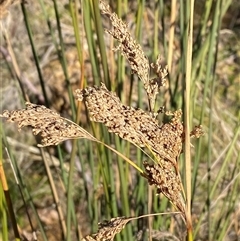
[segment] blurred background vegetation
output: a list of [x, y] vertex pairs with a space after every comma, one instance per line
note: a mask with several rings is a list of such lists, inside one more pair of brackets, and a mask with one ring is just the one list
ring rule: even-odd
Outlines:
[[[1, 89], [0, 96], [0, 111], [23, 108], [25, 100], [44, 105], [55, 110], [65, 117], [76, 121], [100, 140], [110, 145], [142, 167], [142, 161], [148, 159], [140, 150], [106, 131], [102, 125], [91, 123], [83, 105], [74, 101], [73, 92], [77, 88], [105, 83], [109, 89], [116, 92], [124, 104], [147, 110], [147, 99], [142, 87], [142, 83], [132, 74], [127, 62], [119, 53], [111, 51], [116, 44], [113, 38], [103, 31], [111, 28], [109, 20], [101, 16], [97, 0], [63, 1], [38, 0], [19, 3], [8, 7], [9, 1], [1, 1], [0, 72]], [[71, 235], [71, 240], [79, 240], [86, 235], [97, 231], [98, 222], [118, 216], [136, 216], [149, 213], [164, 212], [173, 210], [165, 197], [155, 195], [155, 190], [149, 187], [146, 180], [121, 158], [104, 147], [85, 140], [67, 141], [56, 147], [40, 149], [36, 146], [37, 142], [28, 128], [18, 133], [16, 125], [3, 122], [1, 128], [1, 157], [17, 222], [27, 240], [31, 239], [32, 229], [26, 213], [27, 208], [34, 229], [37, 230], [38, 240], [64, 240], [67, 233]], [[240, 2], [236, 0], [214, 0], [209, 1], [196, 1], [194, 16], [193, 62], [191, 78], [191, 127], [202, 123], [206, 135], [192, 143], [192, 209], [195, 240], [238, 240], [240, 236], [240, 184], [239, 180], [240, 162], [239, 118], [240, 96]], [[158, 96], [156, 109], [164, 105], [167, 110], [175, 110], [183, 107], [183, 102], [186, 59], [185, 52], [187, 45], [186, 21], [189, 14], [189, 1], [170, 1], [118, 0], [109, 2], [111, 7], [128, 25], [130, 32], [142, 46], [150, 62], [154, 62], [159, 54], [169, 69], [168, 83]], [[185, 235], [185, 228], [178, 216], [160, 215], [153, 218], [147, 218], [132, 222], [117, 236], [115, 240], [147, 240], [149, 227], [151, 226], [153, 240], [182, 240]], [[7, 214], [6, 202], [1, 189], [0, 202], [1, 222], [0, 240], [14, 240], [13, 226]], [[9, 159], [11, 159], [23, 193], [22, 197], [11, 167]], [[179, 163], [180, 169], [185, 167], [181, 159]], [[166, 121], [160, 115], [159, 122]], [[9, 153], [8, 157], [5, 146]]]

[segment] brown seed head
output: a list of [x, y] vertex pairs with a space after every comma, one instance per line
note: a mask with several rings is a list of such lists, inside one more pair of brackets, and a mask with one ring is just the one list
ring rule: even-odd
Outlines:
[[17, 110], [13, 111], [4, 111], [1, 116], [7, 118], [8, 121], [18, 123], [19, 131], [22, 127], [29, 126], [33, 126], [33, 134], [36, 135], [40, 134], [42, 138], [41, 145], [39, 144], [40, 147], [52, 145], [56, 145], [63, 141], [68, 139], [85, 138], [89, 139], [94, 140], [95, 138], [82, 128], [69, 120], [62, 117], [57, 113], [41, 105], [37, 105], [27, 102], [26, 103], [26, 109]]
[[146, 160], [143, 164], [146, 172], [142, 175], [146, 178], [147, 178], [150, 185], [155, 185], [157, 189], [157, 193], [161, 193], [171, 201], [178, 209], [180, 211], [184, 214], [185, 212], [185, 202], [182, 196], [181, 180], [174, 170], [171, 168], [167, 168], [166, 164], [164, 160], [160, 160], [162, 165], [156, 164], [149, 164]]
[[131, 142], [141, 147], [146, 147], [153, 151], [158, 158], [170, 161], [175, 166], [178, 157], [182, 149], [182, 137], [183, 127], [180, 119], [182, 114], [181, 110], [172, 113], [167, 111], [167, 115], [173, 115], [172, 119], [169, 123], [158, 125], [157, 121], [151, 113], [147, 113], [140, 109], [135, 109], [131, 107], [123, 105], [115, 93], [108, 91], [105, 85], [103, 83], [100, 87], [88, 87], [82, 90], [76, 90], [76, 97], [79, 101], [83, 100], [86, 104], [88, 110], [92, 121], [104, 123], [103, 124], [108, 128], [109, 132], [112, 132], [118, 135], [122, 138]]

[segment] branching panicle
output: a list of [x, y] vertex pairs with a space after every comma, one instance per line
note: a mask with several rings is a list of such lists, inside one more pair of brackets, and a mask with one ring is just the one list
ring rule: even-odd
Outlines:
[[22, 127], [29, 126], [33, 127], [33, 134], [36, 135], [40, 134], [42, 138], [41, 142], [38, 146], [42, 147], [45, 146], [56, 145], [63, 141], [68, 139], [85, 138], [93, 140], [95, 138], [82, 128], [78, 125], [71, 121], [62, 117], [57, 113], [41, 105], [37, 105], [27, 102], [26, 103], [26, 109], [17, 110], [13, 111], [4, 111], [2, 117], [6, 117], [8, 121], [17, 123], [20, 131]]
[[159, 194], [161, 193], [171, 201], [178, 209], [180, 211], [181, 211], [183, 215], [185, 211], [185, 202], [182, 196], [182, 190], [181, 181], [179, 177], [176, 173], [172, 168], [167, 168], [168, 164], [167, 165], [166, 161], [162, 160], [161, 163], [163, 165], [155, 164], [149, 164], [147, 161], [143, 162], [144, 167], [146, 172], [142, 175], [146, 178], [147, 178], [150, 185], [155, 185], [157, 189], [157, 193]]
[[132, 37], [126, 25], [116, 14], [111, 12], [110, 8], [104, 1], [100, 1], [100, 6], [102, 14], [106, 15], [110, 19], [113, 29], [111, 30], [106, 30], [106, 32], [113, 36], [119, 43], [119, 46], [114, 50], [119, 50], [128, 61], [133, 72], [138, 75], [141, 80], [146, 91], [148, 96], [151, 110], [154, 110], [156, 96], [159, 92], [159, 88], [165, 84], [165, 78], [167, 74], [167, 66], [163, 70], [160, 64], [160, 55], [155, 64], [151, 64], [151, 66], [157, 76], [157, 78], [149, 79], [150, 68], [148, 59], [145, 55], [140, 44], [137, 43]]
[[168, 111], [164, 114], [174, 117], [168, 123], [159, 125], [157, 120], [149, 113], [147, 113], [140, 109], [135, 109], [131, 107], [123, 105], [115, 93], [109, 91], [103, 83], [100, 87], [88, 87], [82, 90], [76, 90], [76, 96], [77, 100], [85, 102], [92, 121], [104, 123], [103, 124], [107, 127], [109, 132], [112, 132], [118, 135], [122, 138], [133, 143], [138, 146], [148, 148], [153, 153], [157, 160], [157, 164], [153, 165], [144, 162], [144, 165], [146, 172], [143, 176], [148, 179], [149, 183], [155, 185], [160, 193], [163, 193], [181, 212], [185, 212], [185, 207], [184, 200], [182, 196], [182, 189], [180, 177], [178, 172], [177, 163], [178, 158], [182, 150], [183, 136], [183, 127], [181, 119], [182, 111], [180, 110], [173, 112]]
[[101, 87], [88, 87], [83, 90], [76, 90], [76, 99], [85, 101], [87, 107], [92, 121], [104, 123], [103, 124], [108, 128], [109, 132], [112, 132], [118, 135], [122, 138], [135, 144], [141, 147], [148, 147], [154, 152], [159, 159], [165, 159], [171, 162], [176, 167], [177, 156], [178, 157], [182, 149], [182, 136], [183, 128], [181, 120], [180, 122], [181, 114], [181, 110], [173, 113], [167, 113], [175, 116], [173, 118], [169, 123], [159, 126], [156, 119], [151, 114], [147, 113], [140, 109], [135, 109], [131, 107], [123, 105], [114, 92], [110, 92], [103, 83]]
[[103, 222], [98, 224], [99, 228], [97, 233], [90, 235], [81, 240], [84, 241], [113, 241], [115, 236], [122, 231], [127, 223], [131, 220], [130, 218], [122, 217], [116, 217], [118, 218], [113, 218], [109, 221], [107, 221], [107, 220]]

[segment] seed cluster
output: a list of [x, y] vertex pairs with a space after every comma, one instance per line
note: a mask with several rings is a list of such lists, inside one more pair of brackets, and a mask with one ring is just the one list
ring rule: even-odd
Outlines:
[[[113, 30], [104, 30], [116, 39], [119, 43], [118, 47], [115, 48], [115, 50], [119, 50], [122, 54], [128, 61], [133, 73], [137, 74], [140, 79], [143, 83], [144, 88], [148, 96], [149, 101], [150, 105], [150, 109], [153, 110], [157, 93], [159, 92], [159, 88], [165, 84], [165, 78], [167, 74], [167, 65], [163, 70], [160, 63], [160, 55], [155, 63], [150, 65], [147, 57], [145, 55], [142, 49], [141, 45], [136, 42], [131, 35], [127, 27], [127, 24], [122, 21], [117, 15], [116, 13], [112, 13], [109, 6], [104, 1], [100, 1], [100, 7], [102, 14], [107, 16], [110, 20], [113, 27]], [[152, 79], [149, 79], [150, 66], [151, 66], [157, 77]]]
[[103, 222], [98, 224], [98, 232], [95, 234], [90, 235], [81, 240], [84, 241], [113, 241], [116, 234], [121, 232], [124, 228], [125, 226], [130, 220], [129, 218], [121, 217], [116, 217], [118, 218], [113, 218], [109, 221], [107, 221], [107, 220]]
[[115, 93], [109, 91], [103, 83], [100, 87], [95, 86], [93, 87], [88, 87], [82, 90], [76, 90], [76, 98], [80, 101], [84, 100], [86, 104], [91, 120], [97, 122], [101, 122], [108, 128], [109, 132], [113, 132], [122, 138], [135, 144], [141, 147], [148, 147], [161, 159], [166, 159], [176, 166], [176, 160], [182, 149], [182, 139], [183, 127], [180, 120], [181, 114], [180, 110], [173, 113], [166, 113], [174, 116], [170, 122], [159, 126], [157, 121], [152, 114], [145, 112], [140, 109], [135, 109], [131, 107], [123, 105]]
[[113, 27], [113, 29], [111, 30], [107, 30], [105, 31], [114, 37], [114, 38], [118, 40], [119, 44], [119, 45], [116, 49], [121, 51], [121, 52], [126, 58], [129, 62], [130, 66], [134, 73], [137, 73], [140, 78], [143, 82], [145, 84], [146, 84], [148, 80], [149, 70], [149, 64], [148, 60], [143, 51], [141, 45], [136, 42], [132, 37], [128, 29], [126, 24], [119, 18], [118, 17], [116, 13], [112, 13], [109, 6], [104, 1], [100, 1], [100, 8], [103, 14], [108, 16], [110, 20]]
[[103, 83], [101, 86], [88, 87], [82, 90], [77, 90], [75, 92], [77, 100], [85, 102], [92, 121], [104, 123], [103, 124], [107, 127], [109, 132], [112, 132], [124, 139], [131, 142], [140, 147], [147, 147], [154, 155], [156, 157], [157, 163], [153, 165], [146, 162], [143, 163], [146, 171], [143, 176], [148, 179], [150, 185], [154, 184], [157, 188], [159, 193], [163, 193], [180, 211], [184, 213], [185, 207], [184, 200], [182, 196], [182, 189], [180, 177], [178, 172], [177, 163], [178, 158], [182, 150], [183, 134], [183, 126], [181, 120], [182, 111], [180, 110], [173, 112], [166, 112], [167, 115], [172, 115], [172, 120], [165, 124], [159, 125], [157, 120], [150, 114], [140, 109], [135, 109], [131, 107], [123, 105], [115, 93], [109, 91]]
[[13, 122], [17, 122], [19, 130], [23, 127], [28, 126], [33, 126], [33, 134], [36, 135], [40, 134], [42, 138], [41, 142], [38, 146], [42, 147], [45, 146], [56, 145], [65, 140], [79, 138], [96, 139], [78, 125], [62, 117], [57, 113], [41, 105], [37, 105], [27, 102], [26, 103], [26, 109], [10, 111], [5, 110], [1, 116], [7, 118], [8, 121]]
[[165, 167], [169, 164], [165, 162], [167, 161], [162, 160], [161, 165], [157, 164], [150, 164], [146, 161], [143, 162], [146, 172], [142, 175], [146, 178], [147, 178], [150, 185], [155, 185], [157, 189], [158, 194], [162, 193], [179, 209], [177, 210], [181, 211], [183, 215], [185, 212], [185, 203], [181, 193], [182, 193], [181, 185], [181, 181], [179, 177], [176, 173], [172, 168], [167, 168]]

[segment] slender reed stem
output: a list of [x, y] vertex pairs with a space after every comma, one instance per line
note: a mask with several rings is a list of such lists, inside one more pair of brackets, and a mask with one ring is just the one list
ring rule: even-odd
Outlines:
[[186, 188], [187, 207], [186, 214], [187, 220], [188, 240], [192, 240], [192, 231], [191, 208], [191, 165], [190, 142], [190, 90], [192, 62], [192, 49], [193, 39], [192, 41], [193, 35], [193, 22], [194, 4], [194, 0], [189, 0], [190, 10], [189, 18], [187, 24], [187, 33], [186, 66], [186, 80], [184, 92], [184, 115], [185, 137], [185, 144], [184, 148], [185, 154], [185, 166]]

